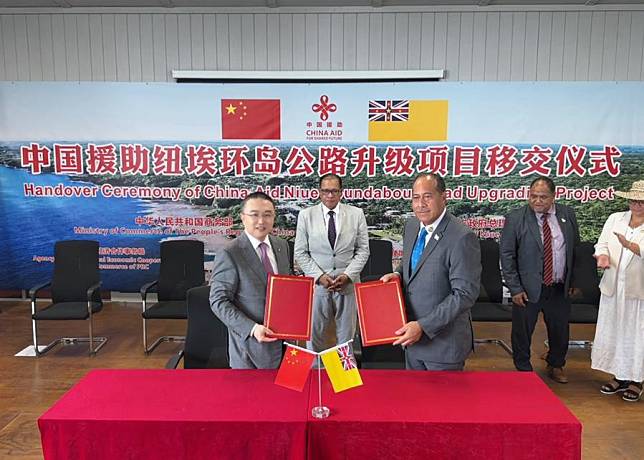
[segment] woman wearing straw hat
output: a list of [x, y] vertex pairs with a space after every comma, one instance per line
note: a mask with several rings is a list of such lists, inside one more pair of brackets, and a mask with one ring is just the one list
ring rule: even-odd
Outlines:
[[592, 353], [592, 368], [612, 374], [614, 378], [602, 386], [600, 391], [604, 394], [622, 393], [622, 399], [631, 402], [637, 402], [642, 397], [642, 382], [644, 378], [644, 198], [644, 181], [635, 181], [628, 192], [615, 191], [616, 196], [628, 199], [629, 211], [614, 213], [607, 219], [595, 248], [595, 255], [598, 267], [605, 270], [600, 284], [601, 296], [598, 319]]

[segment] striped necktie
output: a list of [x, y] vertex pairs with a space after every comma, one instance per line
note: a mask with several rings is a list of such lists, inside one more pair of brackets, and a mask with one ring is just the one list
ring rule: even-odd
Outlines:
[[545, 212], [542, 216], [543, 228], [543, 240], [544, 254], [543, 258], [544, 262], [543, 273], [543, 285], [551, 285], [553, 282], [554, 271], [553, 264], [552, 241], [552, 234], [548, 219], [549, 214]]

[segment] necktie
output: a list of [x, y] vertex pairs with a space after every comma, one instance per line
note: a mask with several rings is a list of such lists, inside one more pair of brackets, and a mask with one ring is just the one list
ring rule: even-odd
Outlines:
[[336, 231], [334, 215], [336, 213], [333, 211], [329, 211], [328, 213], [329, 217], [328, 230], [328, 238], [331, 248], [333, 249], [335, 245], [336, 237]]
[[425, 245], [425, 240], [427, 233], [425, 227], [422, 227], [413, 250], [411, 258], [411, 271], [413, 272], [421, 258]]
[[274, 271], [268, 256], [268, 246], [266, 243], [262, 242], [259, 246], [261, 254], [261, 260], [264, 268], [267, 274], [272, 274], [275, 272]]
[[543, 284], [550, 285], [553, 283], [553, 265], [552, 242], [552, 233], [548, 221], [548, 213], [544, 213], [542, 216], [543, 228], [543, 236], [544, 258], [543, 280]]

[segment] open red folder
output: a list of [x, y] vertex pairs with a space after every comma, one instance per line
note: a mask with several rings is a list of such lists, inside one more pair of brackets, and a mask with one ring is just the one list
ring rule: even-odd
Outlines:
[[273, 331], [275, 337], [282, 339], [307, 340], [311, 339], [312, 309], [314, 278], [308, 277], [270, 274], [268, 278], [264, 320], [264, 325]]
[[394, 332], [403, 326], [407, 321], [400, 281], [397, 277], [390, 282], [375, 281], [355, 284], [355, 288], [361, 336], [363, 346], [369, 346], [393, 343], [398, 337]]

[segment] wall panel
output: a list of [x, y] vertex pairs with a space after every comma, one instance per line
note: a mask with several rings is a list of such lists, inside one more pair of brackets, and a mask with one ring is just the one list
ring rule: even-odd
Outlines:
[[541, 80], [644, 80], [644, 11], [639, 7], [632, 10], [580, 8], [563, 10], [542, 8], [537, 11], [517, 8], [459, 10], [430, 8], [410, 11], [403, 9], [333, 9], [317, 11], [283, 12], [263, 9], [234, 12], [211, 9], [205, 12], [141, 9], [131, 13], [126, 9], [110, 11], [89, 9], [30, 13], [26, 10], [0, 13], [0, 79], [24, 81], [172, 81], [171, 70], [397, 70], [446, 69], [446, 80]]

